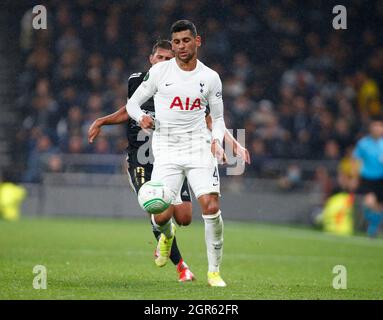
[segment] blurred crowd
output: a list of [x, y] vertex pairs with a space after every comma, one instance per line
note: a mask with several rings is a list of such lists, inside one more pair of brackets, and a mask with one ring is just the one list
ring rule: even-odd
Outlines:
[[[104, 134], [91, 145], [87, 144], [87, 129], [96, 118], [116, 110], [126, 103], [128, 78], [131, 73], [146, 70], [150, 67], [148, 59], [153, 43], [160, 38], [169, 38], [170, 25], [178, 19], [186, 18], [194, 22], [203, 39], [199, 58], [219, 73], [223, 82], [226, 124], [228, 128], [246, 128], [246, 145], [253, 161], [246, 169], [246, 176], [263, 176], [265, 163], [271, 159], [341, 160], [365, 131], [369, 116], [381, 113], [383, 80], [383, 39], [379, 31], [383, 30], [383, 2], [352, 0], [347, 2], [348, 30], [334, 30], [332, 26], [333, 13], [328, 1], [237, 1], [233, 0], [205, 1], [199, 0], [183, 2], [173, 0], [157, 1], [100, 1], [78, 0], [74, 1], [51, 1], [47, 4], [48, 18], [48, 30], [30, 30], [31, 11], [25, 13], [20, 34], [20, 47], [24, 67], [18, 81], [19, 95], [17, 106], [25, 116], [17, 136], [19, 161], [25, 164], [23, 180], [27, 182], [39, 182], [43, 171], [58, 172], [66, 169], [61, 154], [123, 154], [127, 145], [124, 126], [104, 127]], [[294, 181], [299, 177], [299, 167], [292, 166], [285, 174]], [[282, 188], [291, 182], [281, 179]]]

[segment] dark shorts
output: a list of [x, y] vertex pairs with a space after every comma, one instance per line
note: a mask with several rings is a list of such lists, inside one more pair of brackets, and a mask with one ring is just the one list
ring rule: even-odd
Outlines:
[[360, 185], [358, 190], [360, 194], [374, 193], [377, 198], [378, 203], [383, 203], [383, 179], [375, 180], [370, 180], [362, 178], [360, 182]]
[[[133, 153], [129, 153], [127, 158], [128, 166], [128, 173], [130, 177], [131, 184], [137, 194], [142, 185], [151, 179], [151, 175], [153, 170], [153, 165], [149, 163], [144, 165], [140, 164], [136, 159], [136, 155]], [[189, 186], [186, 178], [185, 177], [181, 190], [181, 200], [184, 202], [190, 202], [191, 198]]]

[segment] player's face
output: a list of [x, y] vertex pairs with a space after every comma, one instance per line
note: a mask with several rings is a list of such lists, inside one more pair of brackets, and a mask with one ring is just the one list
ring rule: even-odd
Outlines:
[[153, 65], [159, 62], [166, 61], [172, 59], [174, 56], [173, 51], [158, 47], [155, 52], [154, 54], [150, 55], [150, 63]]
[[383, 137], [383, 121], [373, 121], [370, 126], [370, 132], [373, 137], [378, 138]]
[[185, 63], [187, 63], [195, 57], [197, 52], [197, 48], [201, 46], [201, 40], [200, 36], [193, 37], [193, 36], [190, 30], [186, 30], [184, 31], [176, 32], [172, 34], [172, 48], [177, 58], [178, 59]]

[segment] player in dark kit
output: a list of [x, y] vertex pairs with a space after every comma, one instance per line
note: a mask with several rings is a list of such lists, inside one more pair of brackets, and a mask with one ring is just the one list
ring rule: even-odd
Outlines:
[[[153, 167], [152, 161], [149, 161], [149, 153], [150, 141], [148, 141], [148, 134], [142, 130], [135, 120], [131, 119], [128, 114], [124, 105], [119, 110], [114, 113], [95, 120], [90, 127], [88, 133], [88, 139], [89, 143], [93, 143], [94, 139], [100, 134], [102, 126], [127, 123], [127, 136], [129, 144], [127, 150], [128, 171], [132, 187], [138, 193], [139, 189], [145, 182], [150, 181]], [[173, 205], [174, 211], [173, 216], [178, 225], [187, 225], [191, 223], [192, 217], [192, 207], [190, 193], [186, 178], [177, 199], [177, 205]], [[170, 253], [170, 259], [177, 267], [180, 282], [190, 281], [196, 279], [182, 258], [175, 238]], [[174, 57], [169, 40], [159, 40], [154, 46], [149, 59], [152, 65], [164, 61], [169, 60]], [[240, 145], [227, 129], [226, 130], [225, 137], [225, 141], [233, 148], [234, 154], [238, 156], [247, 163], [250, 163], [250, 157], [247, 149]], [[144, 79], [146, 72], [138, 72], [131, 75], [128, 81], [128, 97], [130, 98]], [[154, 117], [154, 101], [152, 97], [140, 107], [143, 111], [150, 114]], [[157, 241], [161, 234], [152, 224], [152, 229]], [[211, 124], [211, 117], [207, 114], [206, 119], [209, 128]]]
[[[150, 180], [153, 167], [152, 162], [154, 161], [148, 161], [150, 156], [149, 152], [149, 148], [142, 148], [140, 154], [139, 149], [148, 143], [149, 134], [142, 131], [142, 130], [135, 120], [129, 118], [127, 122], [128, 129], [127, 131], [128, 145], [127, 152], [128, 154], [127, 159], [129, 166], [128, 170], [132, 185], [136, 192], [136, 194], [144, 183]], [[145, 76], [146, 72], [139, 72], [131, 75], [128, 81], [128, 97], [130, 98], [141, 83]], [[182, 202], [191, 202], [190, 192], [187, 181], [185, 178], [181, 191], [181, 198]], [[182, 207], [183, 211], [189, 212], [186, 219], [182, 219], [178, 216], [175, 217], [178, 224], [181, 225], [188, 225], [191, 221], [191, 206], [187, 205]], [[151, 97], [147, 102], [143, 104], [142, 109], [147, 113], [155, 117], [154, 110], [154, 101]], [[169, 60], [163, 54], [159, 57], [161, 59]], [[161, 41], [159, 44], [164, 45]], [[141, 153], [141, 159], [139, 159]]]

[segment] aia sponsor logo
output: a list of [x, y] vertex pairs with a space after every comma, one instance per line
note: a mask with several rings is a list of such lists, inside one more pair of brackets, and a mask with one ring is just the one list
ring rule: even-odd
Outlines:
[[186, 101], [182, 101], [180, 97], [176, 96], [173, 100], [170, 106], [170, 109], [177, 108], [179, 108], [179, 110], [191, 110], [189, 111], [196, 109], [196, 108], [201, 109], [201, 103], [200, 98], [196, 98], [192, 103], [191, 98], [188, 97], [184, 100]]

